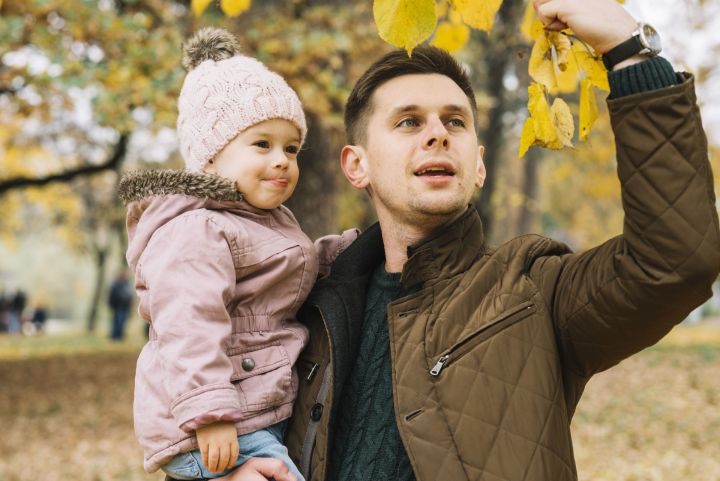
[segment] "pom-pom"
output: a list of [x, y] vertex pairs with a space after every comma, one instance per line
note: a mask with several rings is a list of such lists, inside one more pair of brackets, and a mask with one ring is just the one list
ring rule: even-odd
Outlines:
[[188, 71], [193, 69], [203, 62], [210, 59], [217, 61], [233, 57], [239, 50], [235, 36], [226, 30], [212, 27], [207, 27], [196, 32], [183, 46], [183, 54], [182, 65]]

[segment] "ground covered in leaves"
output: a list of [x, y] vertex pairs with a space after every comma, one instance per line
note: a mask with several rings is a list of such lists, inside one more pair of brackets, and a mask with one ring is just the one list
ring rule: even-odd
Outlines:
[[[580, 481], [672, 481], [681, 480], [720, 481], [720, 342], [714, 339], [710, 342], [671, 343], [652, 348], [595, 377], [588, 386], [572, 424]], [[159, 472], [149, 476], [142, 471], [142, 454], [133, 437], [131, 408], [136, 345], [124, 350], [91, 352], [82, 350], [69, 355], [56, 352], [41, 356], [0, 357], [0, 460], [0, 481], [159, 481], [164, 478]]]

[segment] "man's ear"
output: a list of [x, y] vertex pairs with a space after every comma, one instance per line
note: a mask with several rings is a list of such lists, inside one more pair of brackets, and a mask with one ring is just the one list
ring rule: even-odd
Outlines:
[[352, 185], [359, 189], [365, 189], [369, 184], [369, 175], [366, 155], [363, 147], [356, 145], [347, 145], [342, 148], [340, 155], [340, 159], [341, 167], [345, 176]]
[[475, 183], [476, 187], [480, 188], [484, 185], [484, 181], [486, 177], [486, 171], [485, 166], [483, 160], [484, 150], [484, 146], [480, 145], [478, 148], [478, 152], [476, 170], [476, 179]]

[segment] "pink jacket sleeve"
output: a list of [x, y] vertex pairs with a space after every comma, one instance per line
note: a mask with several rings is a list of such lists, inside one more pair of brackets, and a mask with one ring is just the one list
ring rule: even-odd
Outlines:
[[329, 275], [332, 264], [339, 254], [347, 248], [360, 234], [360, 230], [356, 228], [344, 231], [341, 235], [329, 235], [318, 238], [315, 242], [316, 250], [318, 254], [319, 264], [319, 270], [318, 277], [322, 278]]
[[231, 322], [226, 307], [236, 285], [234, 264], [228, 242], [222, 228], [204, 213], [195, 213], [178, 217], [156, 232], [142, 256], [142, 269], [149, 292], [149, 304], [152, 327], [156, 335], [157, 350], [161, 360], [162, 372], [158, 372], [158, 382], [162, 383], [170, 398], [170, 409], [180, 429], [190, 432], [199, 426], [221, 420], [239, 420], [241, 416], [240, 406], [235, 387], [230, 381], [233, 371], [231, 363], [225, 352], [231, 331]]

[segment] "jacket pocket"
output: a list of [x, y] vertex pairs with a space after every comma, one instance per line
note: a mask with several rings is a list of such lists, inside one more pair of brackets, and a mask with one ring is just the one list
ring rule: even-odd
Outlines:
[[262, 411], [276, 407], [293, 398], [292, 368], [288, 354], [284, 347], [278, 344], [260, 347], [252, 350], [241, 348], [231, 349], [228, 353], [233, 369], [231, 381], [235, 385], [244, 409], [248, 412]]
[[527, 317], [536, 311], [536, 306], [531, 301], [527, 301], [511, 308], [502, 313], [498, 317], [462, 339], [440, 355], [436, 362], [430, 370], [430, 374], [435, 377], [439, 375], [441, 371], [470, 352], [478, 345], [495, 335], [501, 331]]

